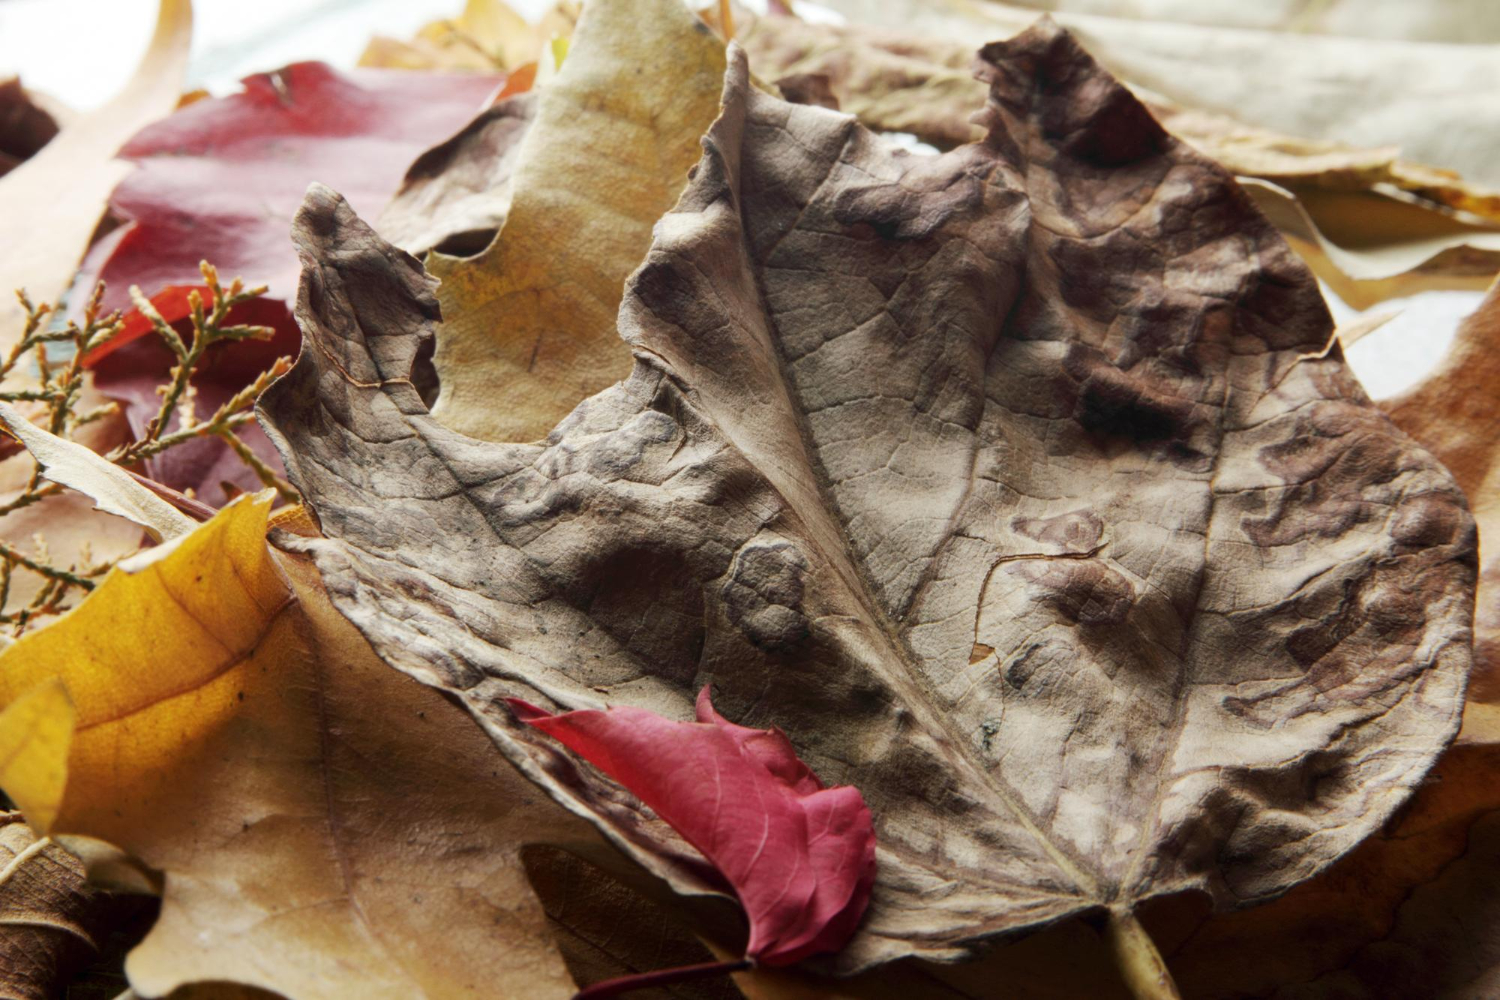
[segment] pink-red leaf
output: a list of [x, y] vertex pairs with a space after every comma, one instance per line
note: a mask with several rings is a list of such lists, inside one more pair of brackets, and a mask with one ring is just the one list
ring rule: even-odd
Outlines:
[[698, 695], [696, 723], [677, 722], [640, 708], [620, 707], [607, 711], [582, 710], [553, 715], [516, 698], [508, 701], [518, 718], [555, 738], [628, 788], [710, 860], [734, 888], [751, 921], [747, 956], [768, 966], [788, 965], [814, 954], [837, 951], [854, 931], [868, 903], [875, 873], [875, 843], [870, 813], [859, 791], [851, 786], [829, 788], [803, 763], [781, 731], [748, 728], [728, 722], [713, 709], [707, 687]]
[[[194, 102], [137, 133], [118, 155], [138, 166], [111, 194], [110, 210], [127, 223], [96, 245], [85, 264], [83, 278], [108, 281], [107, 308], [129, 307], [128, 286], [140, 285], [169, 322], [187, 315], [185, 289], [201, 286], [199, 260], [210, 259], [224, 276], [270, 285], [270, 298], [286, 301], [294, 294], [300, 266], [289, 239], [291, 219], [310, 182], [332, 185], [367, 214], [378, 214], [418, 154], [468, 123], [502, 82], [496, 76], [361, 70], [345, 74], [319, 62], [305, 62], [245, 78], [240, 94]], [[137, 321], [125, 332], [125, 339], [150, 327]]]
[[[151, 326], [130, 304], [129, 286], [139, 285], [169, 323], [188, 316], [187, 291], [203, 286], [198, 263], [207, 258], [224, 276], [270, 286], [264, 303], [231, 315], [231, 321], [270, 325], [279, 331], [273, 347], [246, 341], [217, 348], [212, 370], [196, 381], [200, 417], [241, 389], [278, 354], [296, 354], [299, 336], [287, 305], [295, 291], [300, 266], [289, 238], [291, 219], [311, 182], [333, 185], [368, 213], [376, 215], [395, 191], [414, 157], [467, 124], [502, 82], [498, 76], [362, 70], [344, 74], [322, 63], [306, 62], [244, 79], [240, 94], [194, 102], [137, 133], [119, 154], [138, 166], [110, 195], [110, 212], [125, 223], [96, 244], [82, 267], [81, 288], [106, 280], [105, 308], [127, 309], [125, 331], [90, 359], [99, 389], [119, 401], [137, 434], [160, 405], [154, 388], [166, 379], [174, 359], [154, 341], [136, 342]], [[173, 488], [194, 488], [215, 502], [222, 502], [221, 481], [246, 490], [260, 485], [220, 441], [206, 439], [152, 461], [150, 475]], [[274, 468], [280, 461], [258, 430], [251, 429], [246, 440]]]

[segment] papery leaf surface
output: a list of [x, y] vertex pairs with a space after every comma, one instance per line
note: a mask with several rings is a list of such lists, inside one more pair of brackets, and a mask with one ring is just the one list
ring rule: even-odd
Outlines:
[[[531, 127], [517, 149], [513, 175], [498, 170], [491, 196], [504, 221], [495, 240], [475, 256], [458, 259], [438, 254], [428, 264], [443, 283], [440, 292], [445, 323], [433, 360], [441, 385], [434, 412], [448, 424], [478, 438], [524, 441], [540, 438], [580, 400], [626, 375], [631, 363], [613, 328], [625, 280], [649, 247], [654, 222], [675, 203], [699, 154], [699, 139], [717, 114], [724, 64], [724, 44], [678, 0], [590, 0], [556, 76], [539, 86]], [[493, 130], [476, 130], [458, 139], [451, 155], [463, 158], [494, 140]]]
[[[328, 602], [312, 566], [267, 548], [268, 494], [236, 501], [198, 529], [125, 562], [67, 616], [22, 638], [0, 655], [0, 710], [20, 704], [59, 680], [69, 693], [49, 719], [0, 711], [0, 728], [0, 750], [64, 722], [74, 728], [65, 769], [48, 771], [0, 768], [24, 781], [26, 807], [47, 814], [53, 834], [81, 834], [114, 844], [164, 876], [161, 917], [125, 962], [131, 984], [144, 995], [163, 996], [182, 985], [225, 980], [302, 998], [517, 997], [526, 1000], [565, 1000], [575, 989], [550, 937], [544, 912], [529, 890], [519, 851], [529, 842], [570, 845], [590, 832], [507, 766], [472, 720], [433, 691], [387, 668]], [[0, 916], [0, 956], [7, 944]]]
[[837, 964], [846, 971], [909, 954], [952, 959], [986, 937], [1195, 889], [1225, 908], [1275, 897], [1347, 852], [1403, 802], [1457, 728], [1467, 668], [1475, 566], [1473, 522], [1451, 477], [1372, 406], [1342, 363], [1315, 281], [1224, 170], [1173, 139], [1067, 34], [1047, 23], [982, 51], [987, 139], [934, 158], [902, 154], [843, 115], [754, 92], [738, 53], [694, 178], [628, 285], [618, 324], [637, 361], [629, 379], [583, 402], [539, 444], [491, 445], [455, 433], [431, 417], [408, 377], [439, 312], [431, 279], [324, 188], [311, 191], [296, 230], [306, 269], [297, 307], [307, 344], [295, 369], [263, 397], [261, 414], [325, 535], [285, 543], [314, 557], [335, 603], [389, 663], [460, 698], [519, 767], [650, 869], [686, 890], [704, 890], [689, 845], [509, 712], [507, 696], [561, 711], [628, 705], [683, 719], [703, 684], [742, 725], [776, 724], [821, 778], [858, 787], [875, 817], [879, 862], [871, 909]]

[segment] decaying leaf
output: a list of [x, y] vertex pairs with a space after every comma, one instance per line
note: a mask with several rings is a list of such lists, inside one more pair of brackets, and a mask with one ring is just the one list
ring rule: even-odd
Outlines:
[[375, 226], [385, 239], [418, 256], [434, 249], [449, 256], [466, 256], [481, 252], [491, 244], [509, 212], [512, 186], [522, 139], [536, 113], [536, 94], [525, 92], [509, 97], [486, 110], [455, 136], [423, 153], [410, 167], [399, 191], [381, 214]]
[[1395, 423], [1443, 460], [1467, 495], [1478, 522], [1482, 560], [1475, 619], [1474, 669], [1458, 743], [1442, 757], [1417, 795], [1395, 821], [1325, 873], [1268, 906], [1191, 925], [1184, 934], [1158, 928], [1175, 973], [1187, 996], [1210, 1000], [1273, 997], [1283, 1000], [1379, 1000], [1397, 996], [1410, 1000], [1483, 1000], [1494, 995], [1500, 980], [1500, 922], [1493, 879], [1500, 834], [1500, 697], [1500, 566], [1491, 541], [1500, 535], [1495, 472], [1500, 429], [1495, 402], [1500, 379], [1500, 289], [1498, 285], [1461, 329], [1441, 366], [1413, 390], [1381, 404]]
[[732, 885], [750, 920], [745, 956], [770, 967], [791, 965], [811, 955], [840, 950], [863, 915], [875, 876], [875, 844], [869, 811], [856, 788], [829, 788], [801, 761], [781, 732], [736, 726], [715, 712], [706, 686], [697, 698], [694, 722], [678, 722], [635, 707], [550, 714], [517, 698], [508, 701], [517, 718], [556, 739], [626, 787], [707, 857]]
[[24, 287], [36, 302], [52, 301], [66, 288], [103, 213], [106, 197], [129, 168], [111, 159], [118, 148], [144, 125], [171, 110], [178, 98], [186, 68], [192, 25], [191, 0], [160, 0], [155, 32], [134, 76], [112, 101], [72, 123], [44, 149], [0, 180], [0, 301], [0, 348], [9, 348], [20, 336], [25, 316], [10, 292]]
[[873, 130], [909, 133], [942, 149], [982, 137], [982, 130], [969, 119], [985, 99], [985, 85], [974, 76], [973, 67], [978, 38], [962, 42], [867, 26], [812, 23], [789, 17], [741, 17], [735, 39], [743, 45], [756, 72], [770, 80], [791, 77], [821, 77], [827, 81], [830, 93], [842, 109], [853, 114]]
[[63, 995], [75, 972], [94, 955], [98, 941], [112, 917], [113, 902], [106, 894], [87, 886], [82, 864], [59, 845], [34, 833], [16, 812], [0, 812], [0, 995], [9, 1000], [50, 1000]]
[[573, 990], [527, 884], [518, 850], [531, 841], [564, 844], [588, 828], [557, 809], [502, 761], [476, 726], [439, 695], [386, 668], [322, 594], [315, 572], [302, 561], [272, 557], [264, 543], [269, 500], [244, 498], [195, 531], [124, 564], [64, 620], [25, 636], [0, 657], [0, 707], [56, 677], [65, 683], [78, 713], [64, 785], [25, 787], [28, 809], [53, 802], [58, 833], [85, 834], [117, 845], [166, 875], [161, 918], [126, 964], [131, 983], [146, 996], [159, 996], [184, 983], [224, 979], [278, 991], [290, 997], [567, 997]]
[[694, 178], [628, 285], [619, 327], [638, 359], [629, 379], [582, 403], [539, 445], [482, 444], [431, 418], [407, 377], [439, 311], [430, 279], [325, 189], [312, 189], [295, 229], [305, 268], [297, 312], [308, 343], [295, 369], [262, 398], [262, 416], [326, 536], [282, 542], [315, 558], [333, 600], [388, 663], [460, 697], [517, 766], [652, 871], [697, 892], [691, 854], [655, 817], [621, 804], [616, 787], [513, 719], [501, 699], [518, 696], [562, 711], [628, 704], [682, 719], [699, 687], [712, 682], [724, 713], [751, 727], [773, 719], [817, 774], [860, 788], [876, 820], [880, 864], [871, 912], [836, 964], [845, 972], [909, 954], [951, 959], [994, 935], [1197, 890], [1227, 908], [1272, 898], [1347, 852], [1403, 802], [1457, 726], [1468, 659], [1474, 560], [1472, 523], [1452, 479], [1370, 405], [1341, 362], [1315, 282], [1223, 170], [1174, 140], [1066, 34], [1047, 23], [983, 51], [988, 139], [934, 158], [902, 155], [843, 115], [752, 92], [738, 53]]
[[[505, 222], [494, 242], [478, 256], [459, 260], [434, 254], [428, 265], [442, 280], [443, 331], [434, 359], [442, 390], [433, 413], [454, 428], [485, 439], [527, 441], [541, 437], [581, 399], [627, 374], [630, 358], [613, 331], [623, 283], [650, 245], [652, 225], [676, 200], [699, 153], [698, 141], [717, 111], [724, 64], [723, 44], [677, 0], [592, 0], [578, 26], [562, 68], [538, 93], [533, 125], [520, 145], [512, 182], [496, 191]], [[471, 141], [486, 143], [490, 132], [473, 131]]]

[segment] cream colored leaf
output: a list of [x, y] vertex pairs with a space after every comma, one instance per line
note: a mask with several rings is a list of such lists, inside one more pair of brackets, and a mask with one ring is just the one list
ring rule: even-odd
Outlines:
[[93, 498], [98, 510], [126, 518], [145, 528], [158, 541], [171, 539], [192, 531], [197, 523], [137, 482], [125, 471], [83, 445], [61, 438], [31, 423], [12, 406], [0, 402], [0, 421], [28, 450], [41, 466], [45, 477]]
[[[1500, 132], [1500, 64], [1495, 43], [1472, 44], [1472, 36], [1438, 42], [1309, 33], [1296, 30], [1250, 30], [1182, 19], [1144, 19], [1060, 11], [1053, 16], [1078, 36], [1111, 72], [1133, 87], [1144, 88], [1182, 106], [1229, 116], [1246, 124], [1291, 135], [1366, 148], [1399, 145], [1404, 158], [1457, 172], [1473, 183], [1500, 189], [1500, 158], [1494, 157], [1492, 136]], [[1008, 4], [987, 0], [821, 0], [855, 22], [941, 36], [974, 46], [1021, 31], [1045, 10], [1059, 6], [1050, 0]], [[1401, 8], [1426, 10], [1429, 5], [1383, 4], [1392, 16]], [[1417, 14], [1405, 23], [1424, 20]]]
[[440, 299], [445, 320], [434, 360], [442, 387], [434, 414], [454, 428], [485, 439], [526, 441], [541, 437], [581, 399], [627, 375], [631, 356], [613, 330], [624, 282], [649, 247], [653, 223], [675, 203], [699, 154], [699, 139], [717, 113], [725, 60], [722, 43], [677, 0], [593, 0], [586, 8], [560, 72], [539, 93], [535, 119], [520, 148], [508, 215], [495, 242], [476, 258], [456, 259], [434, 254], [429, 266], [443, 281]]
[[0, 348], [8, 348], [19, 337], [24, 316], [10, 292], [23, 287], [36, 302], [52, 301], [64, 291], [101, 216], [109, 193], [131, 167], [113, 158], [117, 150], [141, 127], [172, 110], [180, 95], [185, 74], [193, 21], [191, 0], [160, 0], [155, 32], [133, 77], [112, 101], [73, 122], [37, 154], [0, 179], [0, 317]]

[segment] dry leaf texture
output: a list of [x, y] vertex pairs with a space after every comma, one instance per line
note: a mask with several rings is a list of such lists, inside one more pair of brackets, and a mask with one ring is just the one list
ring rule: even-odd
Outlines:
[[[513, 179], [494, 190], [497, 211], [506, 213], [497, 239], [475, 257], [458, 260], [437, 254], [428, 262], [439, 277], [446, 324], [433, 361], [442, 383], [434, 412], [450, 426], [480, 438], [526, 441], [539, 439], [581, 399], [627, 374], [631, 362], [613, 327], [624, 281], [650, 245], [653, 222], [674, 204], [699, 153], [698, 140], [716, 115], [724, 63], [723, 44], [677, 0], [592, 0], [556, 76], [538, 90], [533, 124], [517, 150]], [[466, 145], [489, 143], [491, 134], [483, 130], [457, 138], [457, 156]]]
[[0, 812], [0, 996], [8, 1000], [45, 1000], [62, 995], [73, 974], [93, 956], [114, 912], [111, 897], [86, 884], [83, 864], [55, 842], [37, 837], [15, 812]]
[[[310, 565], [269, 551], [265, 539], [270, 495], [240, 499], [200, 528], [117, 568], [70, 616], [23, 637], [0, 657], [0, 707], [60, 676], [78, 709], [64, 786], [45, 787], [33, 768], [25, 799], [57, 815], [54, 831], [106, 839], [165, 875], [161, 917], [125, 965], [132, 984], [148, 997], [205, 980], [233, 980], [305, 1000], [324, 998], [492, 997], [561, 1000], [574, 991], [527, 883], [519, 849], [529, 842], [569, 843], [593, 831], [555, 806], [503, 762], [473, 722], [434, 691], [390, 671], [328, 602]], [[19, 734], [0, 730], [0, 744]]]
[[1278, 894], [1351, 848], [1407, 796], [1457, 726], [1468, 662], [1474, 564], [1473, 524], [1452, 479], [1370, 405], [1341, 362], [1315, 282], [1223, 170], [1176, 142], [1066, 34], [1049, 23], [984, 50], [987, 140], [935, 158], [901, 155], [843, 115], [754, 93], [738, 52], [696, 176], [627, 287], [619, 328], [637, 354], [630, 379], [582, 403], [539, 445], [482, 444], [434, 422], [407, 377], [438, 312], [431, 280], [324, 188], [312, 191], [296, 226], [305, 269], [297, 310], [307, 345], [295, 369], [263, 397], [263, 418], [327, 537], [286, 542], [314, 555], [333, 599], [388, 663], [459, 695], [521, 768], [649, 867], [690, 888], [683, 846], [597, 774], [517, 726], [500, 699], [512, 695], [570, 710], [625, 703], [688, 719], [694, 692], [712, 682], [725, 717], [755, 727], [774, 720], [820, 777], [861, 789], [876, 819], [880, 871], [869, 917], [838, 963], [845, 971], [909, 953], [953, 958], [977, 938], [1191, 888], [1232, 906]]

